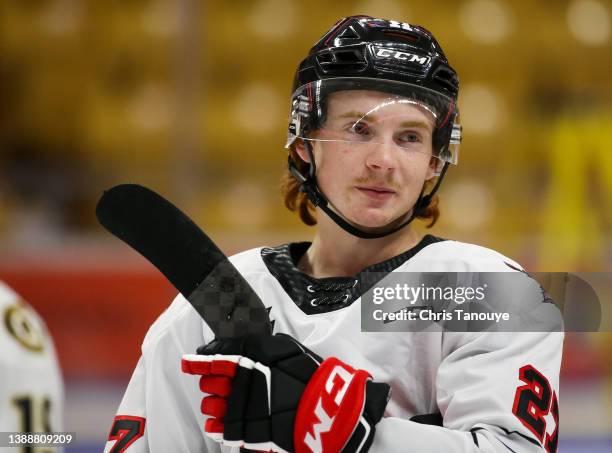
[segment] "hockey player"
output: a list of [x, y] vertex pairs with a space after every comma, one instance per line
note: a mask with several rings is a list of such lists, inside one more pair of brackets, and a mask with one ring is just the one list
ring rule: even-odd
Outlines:
[[563, 334], [559, 333], [433, 332], [374, 333], [361, 331], [359, 281], [367, 272], [518, 272], [521, 266], [493, 250], [429, 235], [419, 238], [410, 223], [417, 217], [434, 224], [439, 214], [434, 195], [450, 165], [456, 164], [460, 136], [457, 76], [434, 37], [422, 27], [364, 16], [342, 18], [310, 51], [296, 72], [289, 130], [289, 168], [284, 185], [285, 204], [316, 230], [312, 243], [296, 243], [248, 250], [231, 259], [270, 310], [275, 335], [252, 336], [238, 340], [218, 339], [181, 295], [151, 327], [142, 345], [142, 354], [113, 424], [106, 452], [236, 452], [242, 448], [261, 451], [331, 452], [344, 451], [399, 452], [556, 451], [558, 414], [558, 383]]
[[[26, 432], [49, 433], [63, 431], [63, 408], [64, 388], [53, 344], [43, 322], [30, 306], [6, 285], [0, 281], [0, 432]], [[10, 451], [46, 452], [59, 451], [55, 448], [22, 447], [22, 449], [10, 448]]]

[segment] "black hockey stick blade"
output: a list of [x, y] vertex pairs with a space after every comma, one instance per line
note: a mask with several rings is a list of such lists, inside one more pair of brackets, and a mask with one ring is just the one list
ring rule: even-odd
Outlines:
[[266, 307], [244, 278], [215, 244], [191, 219], [170, 202], [148, 188], [133, 184], [122, 184], [114, 187], [104, 192], [96, 207], [96, 215], [101, 225], [114, 235], [132, 247], [161, 271], [173, 286], [186, 298], [219, 338], [231, 338], [254, 334], [271, 333], [272, 329]]

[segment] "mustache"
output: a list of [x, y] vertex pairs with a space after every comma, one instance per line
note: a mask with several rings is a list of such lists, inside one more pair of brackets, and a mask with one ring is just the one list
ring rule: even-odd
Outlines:
[[395, 191], [399, 191], [400, 187], [394, 180], [392, 176], [383, 178], [376, 178], [363, 176], [354, 179], [354, 185], [371, 186], [383, 186]]

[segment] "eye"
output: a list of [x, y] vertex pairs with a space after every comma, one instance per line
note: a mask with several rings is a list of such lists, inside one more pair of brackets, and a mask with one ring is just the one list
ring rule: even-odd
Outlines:
[[416, 132], [412, 131], [407, 131], [398, 135], [397, 140], [400, 144], [407, 143], [418, 143], [422, 142], [422, 138], [420, 134]]
[[371, 131], [369, 127], [366, 123], [359, 121], [352, 123], [349, 128], [349, 131], [357, 135], [366, 137], [371, 135]]

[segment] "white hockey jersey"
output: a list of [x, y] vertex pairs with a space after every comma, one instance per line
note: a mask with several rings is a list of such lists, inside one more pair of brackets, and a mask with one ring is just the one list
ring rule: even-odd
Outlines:
[[[266, 249], [258, 248], [235, 255], [231, 260], [270, 310], [275, 331], [291, 335], [322, 357], [335, 356], [354, 367], [369, 371], [376, 381], [387, 382], [393, 387], [383, 420], [379, 422], [370, 452], [529, 452], [556, 451], [558, 415], [558, 383], [564, 333], [515, 333], [419, 332], [383, 333], [361, 332], [359, 295], [327, 309], [321, 305], [310, 304], [318, 286], [342, 286], [343, 279], [314, 279], [298, 271], [294, 264], [307, 247], [306, 243]], [[197, 378], [180, 372], [181, 356], [212, 340], [214, 334], [184, 298], [179, 295], [148, 331], [142, 346], [142, 354], [118, 411], [105, 452], [238, 452], [237, 448], [221, 447], [205, 436], [202, 429], [206, 418], [199, 410], [203, 394], [199, 391]], [[412, 249], [367, 270], [401, 272], [515, 272], [520, 266], [497, 252], [478, 246], [427, 236]]]
[[[55, 432], [63, 430], [63, 416], [64, 394], [63, 383], [53, 343], [44, 323], [34, 310], [6, 285], [0, 281], [0, 432]], [[27, 451], [54, 452], [60, 450], [47, 447], [39, 449], [33, 448]], [[14, 448], [5, 448], [0, 447], [0, 451], [15, 452], [22, 450]]]

